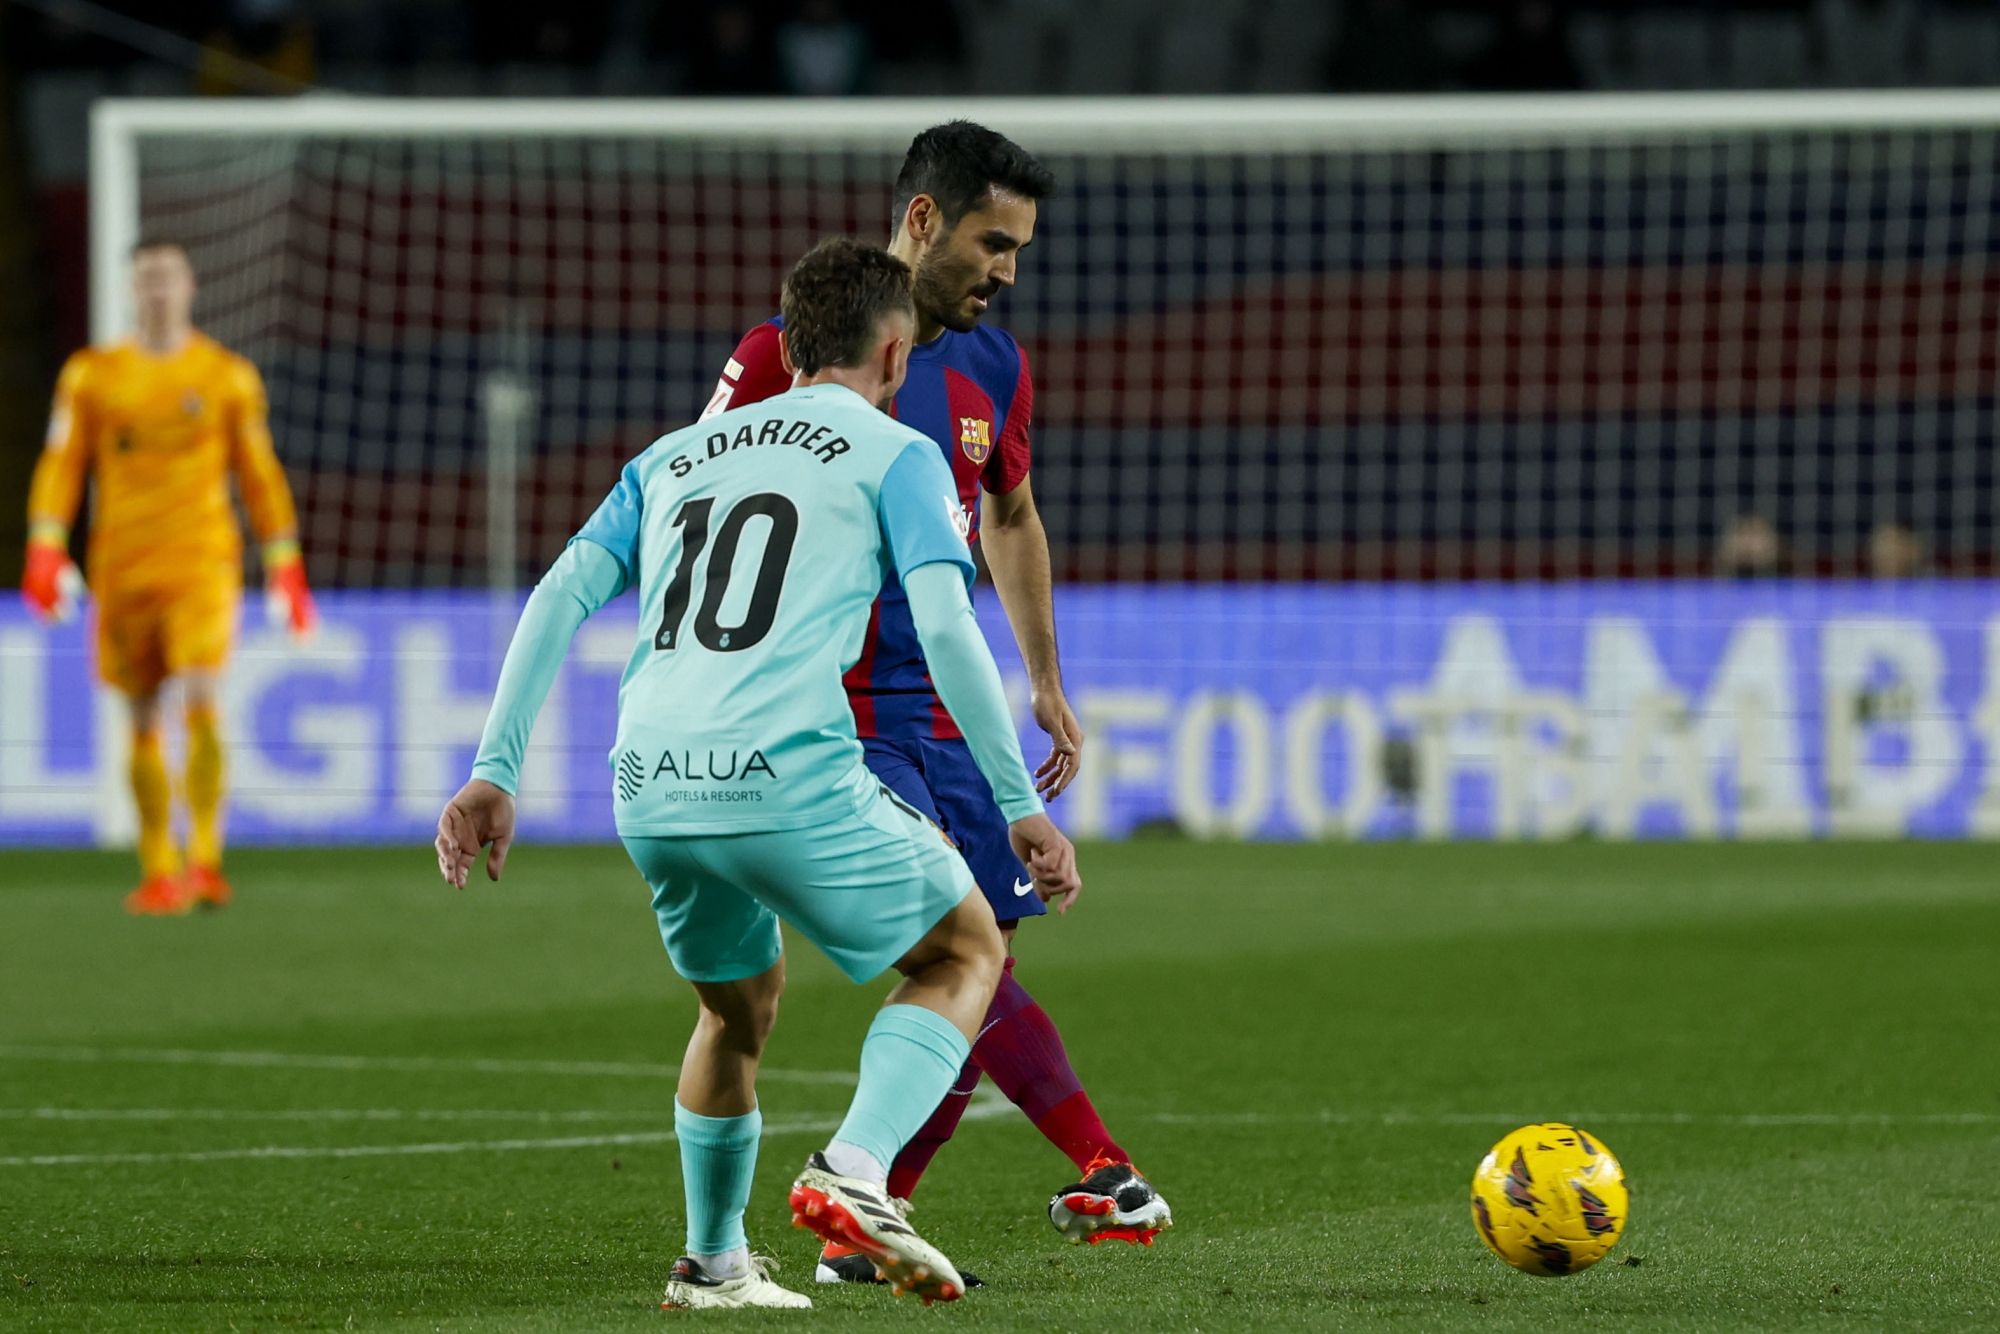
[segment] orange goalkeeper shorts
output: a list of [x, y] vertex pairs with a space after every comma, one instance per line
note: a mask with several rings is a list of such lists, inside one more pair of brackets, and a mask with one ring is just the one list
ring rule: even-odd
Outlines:
[[221, 669], [228, 660], [238, 625], [241, 587], [238, 581], [210, 578], [175, 587], [109, 588], [94, 590], [98, 671], [103, 682], [131, 696], [153, 695], [168, 678], [190, 669]]

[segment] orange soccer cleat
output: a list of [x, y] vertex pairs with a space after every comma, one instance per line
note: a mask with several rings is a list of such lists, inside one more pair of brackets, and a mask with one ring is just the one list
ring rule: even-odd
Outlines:
[[189, 868], [183, 880], [183, 885], [192, 905], [211, 910], [227, 907], [233, 899], [233, 888], [217, 868], [197, 865]]
[[1061, 1190], [1050, 1200], [1049, 1213], [1052, 1224], [1072, 1243], [1087, 1242], [1093, 1246], [1110, 1239], [1150, 1247], [1159, 1232], [1172, 1226], [1171, 1209], [1146, 1178], [1130, 1164], [1099, 1156], [1088, 1165], [1083, 1180]]
[[926, 1307], [935, 1301], [953, 1302], [963, 1296], [967, 1284], [949, 1260], [909, 1226], [905, 1213], [873, 1183], [835, 1173], [822, 1153], [814, 1152], [790, 1192], [794, 1226], [810, 1229], [824, 1241], [855, 1250], [871, 1262], [895, 1295], [917, 1295]]
[[137, 915], [175, 916], [187, 914], [192, 910], [195, 900], [182, 878], [172, 875], [158, 874], [149, 877], [136, 889], [127, 894], [124, 900], [126, 912]]

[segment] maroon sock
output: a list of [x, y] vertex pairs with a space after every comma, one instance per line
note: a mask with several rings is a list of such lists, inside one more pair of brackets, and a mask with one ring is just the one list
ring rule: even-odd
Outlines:
[[891, 1165], [887, 1181], [887, 1190], [892, 1197], [908, 1199], [935, 1155], [952, 1137], [980, 1080], [981, 1071], [976, 1062], [969, 1059], [962, 1068], [958, 1078], [929, 1118], [902, 1150]]
[[1081, 1172], [1100, 1156], [1124, 1163], [1130, 1159], [1114, 1141], [1077, 1077], [1056, 1027], [1039, 1004], [1020, 985], [1014, 976], [1014, 961], [1009, 958], [981, 1033], [973, 1048], [973, 1059], [992, 1081]]

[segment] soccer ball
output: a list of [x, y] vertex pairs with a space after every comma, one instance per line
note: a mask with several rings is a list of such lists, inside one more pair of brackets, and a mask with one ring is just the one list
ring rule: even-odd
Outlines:
[[1480, 1162], [1472, 1182], [1471, 1205], [1474, 1224], [1487, 1246], [1513, 1268], [1538, 1276], [1564, 1276], [1585, 1270], [1603, 1258], [1618, 1241], [1627, 1219], [1629, 1198], [1622, 1167], [1603, 1142], [1575, 1127], [1557, 1122], [1525, 1126], [1502, 1139]]

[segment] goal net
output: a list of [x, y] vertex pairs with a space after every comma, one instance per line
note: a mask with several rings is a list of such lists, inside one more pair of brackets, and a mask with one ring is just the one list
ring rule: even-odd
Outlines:
[[[1916, 567], [1978, 573], [1994, 564], [1996, 334], [2000, 334], [2000, 100], [1612, 99], [1551, 103], [1006, 104], [968, 108], [1045, 156], [1063, 183], [996, 318], [1029, 348], [1036, 371], [1036, 472], [1062, 573], [1074, 580], [1525, 579], [1707, 573], [1714, 565], [1766, 562], [1748, 526], [1769, 527], [1776, 567], [1808, 575], [1865, 573], [1886, 524], [1907, 532]], [[887, 237], [890, 180], [911, 132], [959, 107], [308, 103], [120, 109], [122, 236], [155, 231], [185, 240], [203, 277], [202, 323], [263, 366], [319, 578], [342, 586], [391, 587], [485, 582], [495, 537], [519, 577], [549, 558], [633, 451], [699, 412], [738, 333], [772, 313], [789, 262], [829, 232]]]
[[[638, 449], [700, 413], [740, 332], [771, 315], [788, 265], [828, 233], [888, 236], [894, 169], [917, 129], [962, 114], [1036, 150], [1062, 181], [994, 318], [1024, 343], [1035, 370], [1034, 479], [1056, 564], [1066, 671], [1092, 746], [1066, 816], [1080, 833], [1118, 835], [1153, 824], [1254, 836], [2000, 832], [2000, 627], [1989, 610], [2000, 545], [2000, 94], [1791, 96], [794, 103], [255, 102], [105, 104], [94, 122], [94, 327], [118, 331], [125, 249], [143, 231], [182, 240], [201, 274], [200, 322], [263, 368], [316, 582], [352, 592], [314, 684], [239, 673], [241, 730], [276, 730], [244, 754], [238, 829], [344, 837], [421, 833], [475, 740], [494, 661], [460, 588], [518, 589], [551, 559]], [[608, 833], [602, 762], [609, 685], [587, 670], [537, 732], [563, 833]], [[631, 630], [587, 630], [583, 659], [616, 663]], [[1004, 662], [1007, 629], [990, 597], [981, 606]]]

